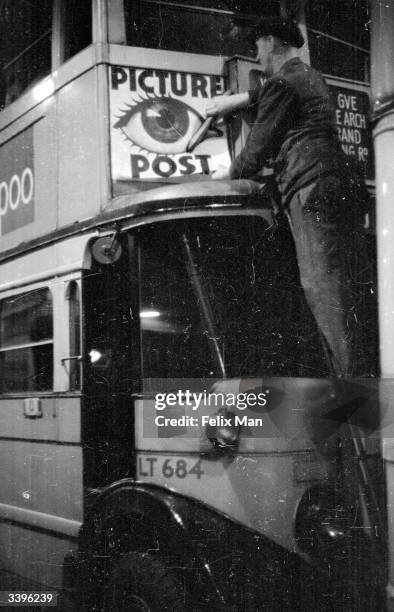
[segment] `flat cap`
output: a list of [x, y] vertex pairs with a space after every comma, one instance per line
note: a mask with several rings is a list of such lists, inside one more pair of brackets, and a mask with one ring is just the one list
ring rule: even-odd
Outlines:
[[261, 19], [256, 25], [252, 27], [248, 38], [253, 43], [261, 37], [267, 36], [271, 35], [279, 39], [283, 42], [297, 48], [303, 47], [304, 39], [296, 22], [279, 18], [268, 18], [266, 19]]

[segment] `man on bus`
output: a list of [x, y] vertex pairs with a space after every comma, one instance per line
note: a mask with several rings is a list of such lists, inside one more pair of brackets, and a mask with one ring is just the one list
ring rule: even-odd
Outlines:
[[211, 175], [213, 180], [226, 179], [251, 178], [272, 160], [277, 185], [280, 193], [281, 207], [287, 215], [295, 243], [301, 280], [306, 298], [325, 341], [335, 374], [340, 377], [371, 374], [365, 371], [367, 359], [362, 366], [358, 355], [359, 368], [355, 368], [355, 344], [364, 334], [357, 306], [358, 300], [352, 277], [356, 251], [357, 231], [365, 212], [367, 191], [350, 167], [348, 160], [340, 147], [336, 128], [334, 111], [327, 87], [321, 75], [298, 58], [298, 50], [305, 42], [296, 23], [275, 18], [262, 20], [254, 27], [252, 35], [257, 47], [257, 57], [267, 81], [248, 92], [227, 96], [215, 96], [207, 106], [207, 116], [223, 115], [248, 106], [255, 111], [255, 120], [244, 148], [228, 168], [221, 167]]

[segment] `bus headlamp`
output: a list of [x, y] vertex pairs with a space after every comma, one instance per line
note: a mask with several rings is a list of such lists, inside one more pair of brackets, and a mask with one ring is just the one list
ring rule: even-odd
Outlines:
[[221, 409], [212, 417], [212, 421], [216, 421], [215, 425], [209, 424], [206, 427], [206, 435], [216, 450], [229, 451], [234, 451], [238, 448], [240, 433], [240, 426], [235, 423], [235, 415], [228, 411]]
[[105, 236], [97, 239], [93, 244], [92, 249], [92, 253], [94, 258], [98, 263], [105, 264], [112, 264], [116, 262], [120, 257], [122, 253], [122, 248], [118, 238], [118, 233], [114, 232], [113, 236]]

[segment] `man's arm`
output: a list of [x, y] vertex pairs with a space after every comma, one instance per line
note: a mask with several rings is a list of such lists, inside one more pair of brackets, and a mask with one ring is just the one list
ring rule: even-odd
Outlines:
[[206, 116], [222, 116], [247, 107], [250, 102], [249, 92], [237, 93], [239, 94], [216, 96], [212, 98], [207, 105], [206, 110]]
[[295, 88], [282, 78], [272, 78], [260, 89], [256, 119], [249, 134], [244, 148], [230, 166], [229, 173], [229, 178], [250, 178], [260, 171], [269, 159], [276, 156], [283, 142], [284, 136], [295, 120], [298, 109], [298, 98]]

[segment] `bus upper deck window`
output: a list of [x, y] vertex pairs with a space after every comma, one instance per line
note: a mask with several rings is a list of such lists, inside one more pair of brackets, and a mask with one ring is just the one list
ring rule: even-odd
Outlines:
[[51, 69], [51, 32], [53, 0], [41, 0], [37, 3], [33, 0], [0, 0], [0, 55], [1, 59], [0, 98], [0, 106], [6, 106], [19, 97], [32, 83], [48, 74]]
[[271, 0], [264, 2], [246, 1], [241, 3], [235, 0], [186, 0], [181, 2], [152, 0], [124, 0], [127, 44], [142, 47], [159, 48], [165, 50], [216, 55], [230, 55], [239, 54], [251, 56], [255, 54], [243, 34], [243, 27], [253, 24], [258, 16], [270, 16], [279, 15], [279, 0]]
[[328, 75], [369, 82], [370, 78], [369, 71], [369, 52], [370, 44], [368, 27], [371, 17], [369, 3], [365, 1], [357, 3], [357, 11], [353, 0], [331, 0], [329, 10], [328, 9], [326, 0], [315, 0], [305, 4], [305, 15], [308, 28], [308, 42], [310, 54], [311, 64], [322, 72]]
[[52, 298], [49, 289], [44, 288], [6, 298], [0, 302], [0, 392], [5, 393], [50, 391], [53, 386], [53, 323]]
[[92, 43], [92, 4], [91, 0], [67, 0], [65, 8], [65, 36], [64, 57], [65, 61]]

